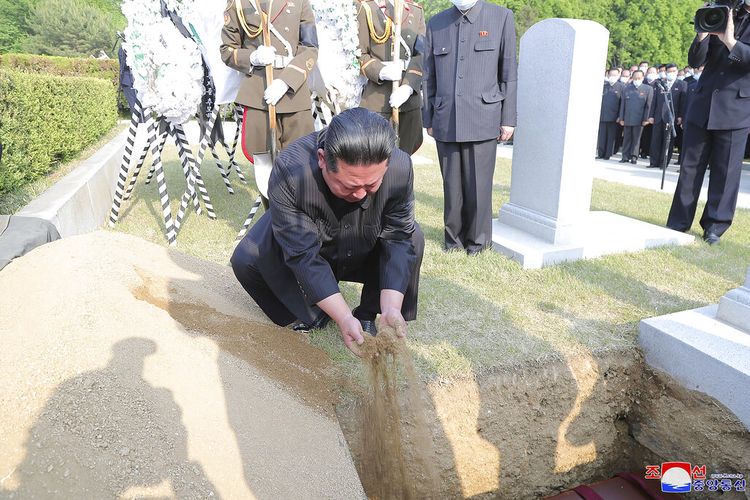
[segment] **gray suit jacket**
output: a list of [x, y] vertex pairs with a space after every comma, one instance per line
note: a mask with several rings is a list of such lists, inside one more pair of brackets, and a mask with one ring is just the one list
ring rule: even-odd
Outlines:
[[513, 13], [509, 9], [479, 0], [465, 16], [454, 6], [432, 17], [427, 26], [423, 84], [424, 92], [423, 117], [425, 128], [433, 128], [433, 135], [436, 140], [446, 142], [464, 142], [488, 140], [500, 136], [500, 126], [516, 126], [516, 100], [517, 78], [516, 35]]
[[649, 117], [654, 90], [651, 86], [644, 84], [637, 88], [630, 82], [625, 88], [621, 102], [618, 120], [625, 120], [625, 126], [641, 126]]

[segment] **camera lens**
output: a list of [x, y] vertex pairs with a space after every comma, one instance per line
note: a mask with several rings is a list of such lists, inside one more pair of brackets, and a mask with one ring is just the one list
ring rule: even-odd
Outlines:
[[728, 10], [725, 8], [718, 7], [720, 8], [711, 8], [703, 10], [699, 19], [698, 20], [698, 26], [702, 32], [719, 32], [724, 31], [728, 20]]

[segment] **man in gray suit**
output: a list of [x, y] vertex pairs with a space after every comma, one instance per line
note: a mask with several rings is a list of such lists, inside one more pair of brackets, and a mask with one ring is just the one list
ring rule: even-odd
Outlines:
[[511, 139], [516, 123], [516, 91], [517, 81], [516, 36], [513, 13], [508, 9], [480, 0], [451, 0], [454, 6], [433, 16], [427, 26], [424, 66], [424, 94], [423, 119], [428, 132], [436, 141], [444, 187], [445, 250], [464, 250], [472, 256], [492, 245], [492, 187], [498, 138], [503, 141]]
[[625, 88], [619, 111], [618, 123], [624, 127], [624, 135], [622, 157], [620, 163], [630, 162], [636, 165], [641, 135], [643, 128], [648, 122], [654, 92], [652, 87], [648, 85], [643, 85], [644, 73], [639, 70], [634, 72], [632, 81]]

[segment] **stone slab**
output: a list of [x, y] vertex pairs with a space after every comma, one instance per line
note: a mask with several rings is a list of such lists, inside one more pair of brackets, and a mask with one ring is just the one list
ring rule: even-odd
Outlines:
[[749, 269], [743, 286], [730, 291], [720, 299], [718, 311], [717, 315], [719, 319], [736, 327], [750, 335], [750, 269]]
[[522, 230], [502, 223], [497, 219], [493, 220], [493, 249], [517, 261], [526, 269], [536, 269], [568, 261], [594, 258], [616, 253], [640, 251], [649, 248], [671, 245], [689, 245], [695, 240], [693, 236], [609, 212], [588, 212], [578, 242], [565, 245], [556, 245]]
[[54, 224], [63, 238], [92, 231], [101, 227], [104, 223], [109, 212], [114, 194], [116, 176], [122, 159], [127, 131], [124, 130], [66, 176], [19, 211], [17, 215], [27, 217], [35, 217], [47, 220]]
[[669, 374], [689, 389], [705, 393], [719, 401], [732, 411], [745, 426], [750, 430], [750, 399], [747, 392], [750, 387], [750, 335], [717, 319], [717, 305], [641, 320], [639, 342], [644, 352], [648, 364]]

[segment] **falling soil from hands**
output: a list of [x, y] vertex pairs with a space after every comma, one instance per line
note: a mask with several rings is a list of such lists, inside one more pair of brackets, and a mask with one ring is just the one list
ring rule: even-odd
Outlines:
[[[363, 461], [361, 480], [369, 498], [378, 500], [391, 499], [407, 499], [431, 497], [437, 492], [437, 476], [430, 458], [433, 445], [426, 417], [426, 408], [421, 397], [420, 382], [415, 370], [413, 360], [404, 340], [397, 337], [395, 331], [386, 325], [380, 323], [378, 337], [366, 337], [362, 352], [368, 374], [370, 390], [361, 408], [361, 420], [363, 427], [362, 455]], [[412, 456], [406, 456], [407, 447]], [[421, 485], [419, 493], [416, 488], [417, 484]], [[406, 404], [399, 406], [399, 399]], [[400, 391], [406, 392], [399, 398]], [[405, 440], [411, 443], [405, 447]]]

